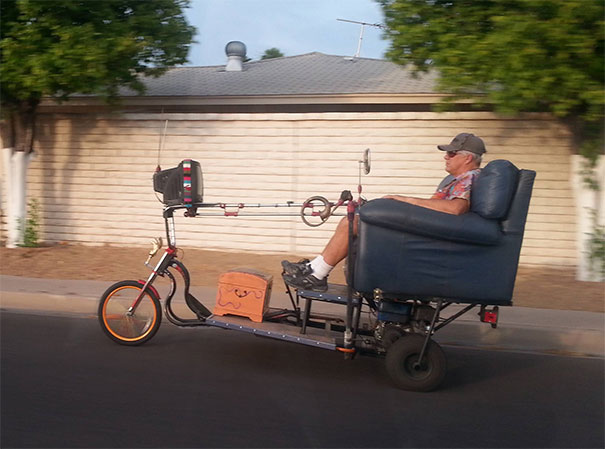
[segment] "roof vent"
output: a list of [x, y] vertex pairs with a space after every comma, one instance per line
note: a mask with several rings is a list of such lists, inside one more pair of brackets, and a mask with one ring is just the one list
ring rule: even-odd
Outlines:
[[243, 67], [243, 61], [246, 56], [246, 47], [244, 43], [239, 41], [231, 41], [226, 45], [225, 50], [228, 60], [225, 70], [228, 71], [242, 71]]

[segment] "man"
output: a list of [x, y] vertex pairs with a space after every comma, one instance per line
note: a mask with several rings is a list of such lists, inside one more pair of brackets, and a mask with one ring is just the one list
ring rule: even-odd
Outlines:
[[[445, 162], [445, 169], [451, 176], [445, 178], [431, 198], [426, 199], [396, 195], [388, 195], [384, 197], [395, 201], [401, 201], [450, 214], [460, 215], [469, 211], [470, 205], [472, 184], [479, 173], [482, 156], [486, 151], [484, 143], [482, 139], [470, 133], [461, 133], [456, 136], [449, 145], [438, 145], [438, 149], [446, 152], [444, 156]], [[348, 222], [345, 217], [338, 225], [334, 234], [321, 254], [311, 261], [307, 259], [296, 263], [282, 260], [283, 276], [286, 283], [294, 287], [308, 290], [327, 291], [327, 278], [334, 266], [346, 257], [348, 252]], [[354, 233], [357, 234], [357, 215], [354, 222]]]

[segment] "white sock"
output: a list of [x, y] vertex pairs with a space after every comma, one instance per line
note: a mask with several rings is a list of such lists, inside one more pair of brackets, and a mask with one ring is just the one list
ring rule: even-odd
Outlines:
[[328, 276], [334, 267], [334, 266], [327, 264], [321, 254], [314, 259], [309, 263], [313, 271], [313, 276], [320, 280]]

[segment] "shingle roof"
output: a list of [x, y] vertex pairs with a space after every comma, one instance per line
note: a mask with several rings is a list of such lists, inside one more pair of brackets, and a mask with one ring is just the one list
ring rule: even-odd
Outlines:
[[[172, 68], [159, 78], [148, 78], [144, 80], [147, 90], [144, 96], [224, 96], [291, 95], [352, 94], [405, 94], [434, 93], [435, 83], [435, 75], [425, 74], [417, 78], [413, 77], [411, 71], [386, 60], [362, 58], [348, 58], [315, 52], [307, 54], [244, 63], [242, 72], [225, 72], [225, 66], [193, 67]], [[120, 95], [129, 96], [137, 95], [133, 91], [123, 90]]]

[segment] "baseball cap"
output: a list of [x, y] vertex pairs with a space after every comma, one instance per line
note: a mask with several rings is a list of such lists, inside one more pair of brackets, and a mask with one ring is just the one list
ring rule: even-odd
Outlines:
[[453, 139], [449, 145], [437, 145], [438, 149], [444, 151], [451, 151], [455, 152], [464, 150], [477, 154], [481, 155], [486, 152], [486, 148], [482, 139], [470, 133], [460, 133]]

